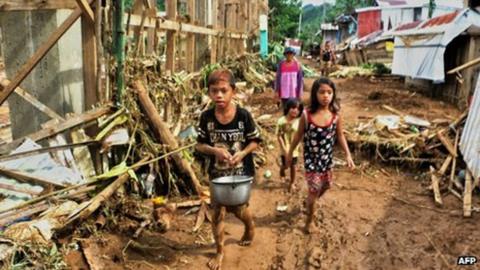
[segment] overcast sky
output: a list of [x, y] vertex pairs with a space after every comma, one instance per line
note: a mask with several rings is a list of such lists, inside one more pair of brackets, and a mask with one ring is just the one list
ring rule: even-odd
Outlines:
[[302, 1], [303, 5], [312, 4], [316, 5], [320, 5], [325, 2], [328, 2], [332, 4], [335, 3], [335, 0], [304, 0]]

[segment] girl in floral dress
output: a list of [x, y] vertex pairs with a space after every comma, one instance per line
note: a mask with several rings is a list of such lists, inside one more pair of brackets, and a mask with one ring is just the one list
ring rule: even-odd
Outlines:
[[306, 201], [307, 209], [307, 217], [305, 227], [305, 232], [309, 233], [313, 230], [312, 225], [315, 213], [315, 203], [330, 187], [332, 183], [333, 147], [337, 140], [345, 153], [348, 167], [352, 169], [356, 166], [352, 159], [342, 127], [342, 119], [339, 113], [340, 107], [336, 95], [336, 91], [335, 84], [330, 80], [326, 78], [320, 78], [315, 81], [312, 87], [311, 94], [311, 105], [301, 118], [298, 130], [294, 137], [287, 156], [287, 166], [289, 166], [292, 160], [293, 151], [303, 137], [304, 144], [304, 159], [305, 177], [308, 187], [308, 196]]

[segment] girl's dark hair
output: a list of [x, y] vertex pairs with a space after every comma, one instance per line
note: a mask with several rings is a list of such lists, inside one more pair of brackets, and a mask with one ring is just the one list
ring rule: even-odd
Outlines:
[[298, 108], [299, 110], [299, 114], [296, 116], [298, 117], [302, 114], [303, 108], [303, 104], [298, 99], [294, 98], [291, 98], [286, 101], [283, 111], [284, 116], [286, 116], [288, 114], [289, 110], [293, 108]]
[[313, 83], [313, 85], [311, 91], [310, 101], [311, 103], [310, 108], [309, 108], [312, 113], [317, 111], [321, 106], [317, 98], [317, 94], [322, 84], [325, 84], [329, 86], [333, 89], [333, 95], [331, 103], [329, 104], [328, 109], [333, 113], [338, 113], [340, 110], [340, 105], [337, 98], [336, 93], [336, 88], [334, 82], [327, 78], [323, 77], [318, 79]]
[[217, 69], [210, 74], [208, 78], [207, 85], [208, 89], [211, 85], [218, 83], [219, 81], [223, 81], [228, 82], [232, 89], [235, 89], [235, 80], [234, 76], [230, 70], [226, 69]]

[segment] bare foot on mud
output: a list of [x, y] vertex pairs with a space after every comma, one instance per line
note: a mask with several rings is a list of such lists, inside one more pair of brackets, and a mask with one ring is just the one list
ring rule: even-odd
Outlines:
[[212, 270], [221, 270], [221, 267], [223, 259], [223, 253], [218, 253], [220, 254], [216, 254], [215, 258], [213, 258], [207, 263], [208, 267]]
[[248, 230], [246, 230], [244, 234], [238, 244], [241, 246], [247, 246], [251, 245], [251, 244], [253, 240], [254, 234], [254, 230], [252, 229]]

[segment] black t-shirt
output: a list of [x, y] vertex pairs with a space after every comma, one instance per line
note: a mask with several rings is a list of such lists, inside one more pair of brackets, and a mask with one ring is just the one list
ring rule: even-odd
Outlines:
[[[198, 143], [203, 143], [215, 147], [224, 148], [228, 150], [232, 156], [237, 152], [243, 150], [251, 141], [260, 141], [260, 133], [250, 113], [246, 110], [237, 106], [236, 113], [232, 121], [225, 125], [221, 124], [216, 118], [214, 108], [205, 111], [201, 114], [198, 129], [198, 135], [197, 139]], [[250, 153], [238, 164], [233, 168], [226, 162], [218, 161], [214, 155], [208, 156], [210, 161], [208, 170], [210, 179], [212, 179], [223, 176], [234, 175], [244, 175], [253, 176], [255, 171], [252, 154]]]

